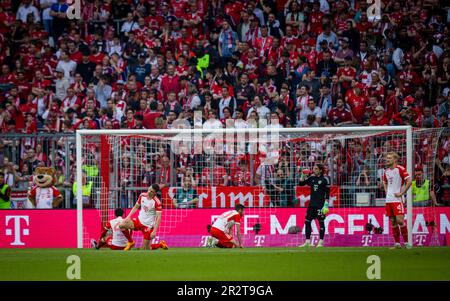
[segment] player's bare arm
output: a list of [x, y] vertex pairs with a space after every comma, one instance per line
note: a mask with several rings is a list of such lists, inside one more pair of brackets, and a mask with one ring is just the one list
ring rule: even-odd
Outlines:
[[131, 216], [140, 208], [140, 204], [137, 202], [132, 209], [125, 219], [122, 222], [119, 226], [120, 229], [133, 229], [134, 227], [133, 223], [131, 219]]
[[161, 222], [162, 211], [161, 213], [161, 211], [157, 211], [156, 214], [156, 219], [154, 228], [151, 234], [150, 233], [150, 238], [153, 239], [155, 238], [157, 231]]
[[387, 182], [385, 181], [383, 181], [383, 184], [384, 192], [387, 193]]
[[236, 230], [237, 234], [236, 235], [237, 237], [237, 241], [238, 243], [237, 247], [242, 248], [243, 248], [242, 239], [241, 237], [240, 224], [236, 224]]
[[397, 193], [393, 194], [397, 197], [400, 197], [407, 193], [408, 189], [410, 188], [412, 184], [412, 180], [410, 176], [408, 179], [407, 177], [406, 183], [403, 188], [399, 193]]
[[140, 206], [141, 205], [137, 202], [134, 206], [130, 212], [127, 216], [126, 219], [127, 220], [131, 219], [131, 217], [138, 209], [139, 211]]

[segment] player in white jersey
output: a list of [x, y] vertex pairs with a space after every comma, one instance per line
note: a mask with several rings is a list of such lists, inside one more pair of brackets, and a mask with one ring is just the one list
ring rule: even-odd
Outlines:
[[397, 165], [398, 155], [394, 152], [389, 152], [386, 157], [386, 162], [387, 168], [383, 175], [383, 183], [386, 194], [386, 215], [390, 218], [392, 226], [392, 230], [395, 242], [394, 248], [401, 248], [400, 241], [400, 233], [402, 234], [405, 246], [410, 249], [411, 245], [408, 241], [408, 231], [406, 223], [404, 221], [404, 213], [405, 215], [404, 204], [405, 200], [404, 195], [406, 194], [412, 183], [411, 177], [403, 166]]
[[[102, 232], [98, 241], [92, 239], [91, 243], [94, 248], [99, 249], [104, 246], [108, 247], [113, 250], [124, 250], [128, 246], [132, 247], [134, 245], [134, 241], [132, 239], [130, 230], [120, 230], [119, 226], [123, 220], [123, 210], [119, 208], [115, 210], [115, 219], [110, 220], [105, 226]], [[111, 231], [112, 231], [112, 235], [109, 235]]]
[[[162, 204], [160, 199], [156, 195], [159, 190], [159, 185], [153, 183], [149, 188], [147, 193], [142, 193], [135, 205], [125, 219], [120, 225], [120, 229], [140, 230], [143, 234], [143, 250], [163, 248], [161, 249], [168, 249], [167, 244], [162, 240], [157, 244], [150, 245], [150, 241], [155, 238], [156, 234], [161, 222], [162, 208]], [[132, 215], [139, 209], [139, 214], [137, 218], [131, 219]]]
[[[215, 220], [211, 228], [210, 233], [211, 235], [208, 239], [206, 247], [233, 248], [243, 248], [242, 241], [240, 230], [240, 223], [245, 207], [243, 204], [236, 205], [234, 210], [231, 210], [224, 213]], [[236, 225], [237, 241], [233, 239], [232, 235], [233, 225]]]

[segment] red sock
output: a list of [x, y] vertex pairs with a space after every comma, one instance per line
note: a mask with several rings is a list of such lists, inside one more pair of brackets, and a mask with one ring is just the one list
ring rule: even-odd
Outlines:
[[122, 232], [126, 238], [127, 238], [128, 242], [132, 242], [133, 241], [129, 230], [122, 230]]
[[392, 229], [395, 243], [399, 243], [400, 241], [400, 230], [398, 225], [396, 226], [392, 226]]
[[151, 244], [151, 249], [153, 250], [161, 248], [161, 247], [160, 243], [156, 244]]
[[402, 226], [400, 226], [401, 233], [404, 241], [406, 244], [408, 241], [408, 232], [407, 225], [405, 224]]

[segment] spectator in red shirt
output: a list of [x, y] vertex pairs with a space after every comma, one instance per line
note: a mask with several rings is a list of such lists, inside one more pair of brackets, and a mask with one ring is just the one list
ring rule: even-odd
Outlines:
[[158, 103], [156, 101], [152, 101], [149, 106], [150, 108], [150, 112], [144, 115], [143, 118], [143, 127], [147, 129], [154, 129], [156, 128], [155, 123], [156, 118], [160, 117], [163, 115], [162, 113], [157, 111], [158, 107]]
[[241, 159], [239, 162], [238, 167], [236, 167], [232, 168], [232, 174], [231, 178], [233, 186], [238, 186], [236, 187], [243, 186], [251, 186], [251, 178], [249, 169], [248, 164], [245, 159]]
[[67, 44], [68, 48], [68, 53], [70, 60], [74, 61], [78, 64], [80, 64], [83, 59], [83, 55], [74, 41], [70, 40], [69, 40]]
[[363, 93], [360, 87], [356, 86], [354, 90], [356, 92], [348, 97], [346, 97], [346, 99], [347, 103], [351, 109], [352, 114], [358, 124], [362, 124], [363, 118], [364, 116], [367, 103], [367, 98]]
[[339, 67], [337, 71], [337, 76], [339, 77], [339, 81], [342, 83], [342, 87], [345, 89], [349, 89], [351, 85], [352, 80], [355, 79], [356, 75], [356, 70], [355, 68], [351, 66], [352, 62], [352, 57], [348, 56], [346, 57], [345, 58], [344, 65], [343, 67]]
[[130, 108], [131, 109], [127, 109], [126, 116], [126, 118], [124, 122], [122, 127], [129, 128], [127, 129], [132, 129], [135, 127], [136, 123], [134, 116], [134, 110]]
[[222, 164], [222, 159], [217, 156], [215, 157], [209, 157], [207, 160], [207, 167], [204, 167], [202, 173], [201, 177], [201, 181], [204, 186], [228, 186], [228, 176], [227, 172], [225, 168]]
[[354, 119], [350, 111], [345, 108], [345, 102], [341, 99], [343, 98], [339, 98], [336, 102], [336, 106], [332, 108], [328, 114], [328, 122], [330, 125], [337, 126], [341, 126], [347, 124], [352, 124]]
[[180, 89], [179, 80], [179, 76], [175, 75], [175, 67], [172, 63], [167, 66], [167, 71], [165, 75], [162, 77], [160, 86], [164, 96], [167, 97], [167, 94], [171, 91], [175, 92], [177, 96]]
[[2, 71], [0, 77], [0, 84], [16, 83], [16, 76], [10, 71], [10, 67], [8, 65], [4, 64], [3, 66], [2, 64]]
[[385, 116], [384, 112], [384, 108], [381, 106], [377, 106], [374, 112], [374, 114], [370, 119], [370, 126], [384, 126], [389, 125], [389, 121]]
[[90, 47], [91, 54], [89, 56], [89, 61], [97, 65], [101, 65], [103, 61], [103, 59], [105, 55], [101, 51], [100, 53], [98, 47], [96, 44], [92, 44]]

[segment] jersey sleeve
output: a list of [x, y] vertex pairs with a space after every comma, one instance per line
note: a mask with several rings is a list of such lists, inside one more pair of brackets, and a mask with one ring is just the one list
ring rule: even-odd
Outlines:
[[399, 166], [399, 172], [400, 176], [403, 181], [409, 178], [410, 176], [405, 168], [401, 166]]
[[387, 183], [386, 171], [384, 171], [382, 177], [382, 181], [386, 183]]
[[112, 228], [110, 222], [108, 221], [105, 226], [105, 229], [109, 229], [108, 230]]
[[111, 226], [110, 222], [107, 222], [100, 236], [101, 238], [106, 236], [106, 235], [111, 228]]
[[161, 200], [157, 197], [155, 195], [154, 201], [155, 199], [155, 211], [160, 212], [162, 212], [162, 204]]
[[136, 203], [137, 205], [141, 206], [141, 202], [143, 195], [144, 194], [141, 194], [138, 199]]
[[233, 216], [232, 220], [234, 220], [235, 224], [240, 224], [241, 219], [241, 215], [239, 214], [235, 214], [237, 215]]

